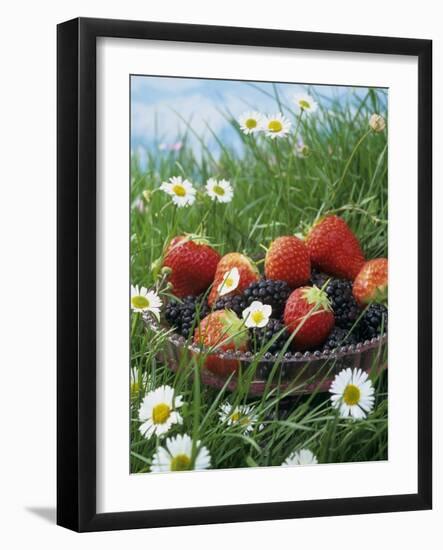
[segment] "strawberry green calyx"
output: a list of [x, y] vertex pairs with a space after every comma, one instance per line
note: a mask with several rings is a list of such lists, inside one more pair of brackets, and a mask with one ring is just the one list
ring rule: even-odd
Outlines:
[[385, 305], [387, 305], [388, 299], [388, 288], [387, 284], [385, 284], [377, 287], [374, 291], [372, 298], [368, 303], [372, 302], [379, 303]]
[[201, 245], [205, 245], [210, 246], [211, 244], [208, 238], [204, 236], [196, 234], [190, 233], [186, 233], [185, 236], [186, 240], [194, 242], [196, 244]]
[[303, 295], [306, 300], [308, 304], [316, 306], [316, 310], [332, 311], [331, 305], [328, 297], [325, 291], [315, 286], [311, 287], [306, 287], [303, 291]]
[[236, 348], [240, 348], [246, 344], [248, 340], [248, 332], [244, 325], [243, 321], [236, 315], [234, 311], [230, 310], [224, 310], [224, 315], [220, 319], [224, 328], [224, 335], [223, 340], [228, 339], [234, 344]]

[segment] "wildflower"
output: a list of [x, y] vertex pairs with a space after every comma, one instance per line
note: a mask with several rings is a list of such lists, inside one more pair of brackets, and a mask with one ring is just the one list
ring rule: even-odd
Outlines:
[[147, 438], [153, 435], [161, 435], [167, 432], [173, 425], [182, 423], [182, 416], [175, 410], [179, 408], [183, 405], [182, 396], [174, 396], [174, 392], [173, 388], [167, 385], [163, 385], [148, 393], [144, 398], [139, 409], [139, 418], [142, 423], [140, 426], [140, 433]]
[[303, 465], [318, 464], [318, 461], [316, 457], [310, 450], [306, 449], [300, 449], [302, 450], [291, 453], [285, 460], [282, 464], [282, 466]]
[[272, 139], [286, 137], [289, 131], [291, 126], [291, 122], [283, 115], [281, 113], [277, 113], [277, 114], [266, 117], [263, 123], [263, 128], [266, 133], [266, 135]]
[[379, 133], [383, 131], [386, 127], [386, 122], [383, 116], [373, 113], [375, 114], [372, 114], [369, 120], [369, 125], [374, 132]]
[[230, 182], [224, 179], [220, 180], [219, 181], [213, 178], [208, 178], [206, 185], [206, 189], [208, 194], [211, 199], [217, 201], [221, 203], [227, 203], [231, 201], [233, 197], [233, 190]]
[[208, 450], [205, 446], [201, 446], [200, 441], [197, 441], [196, 446], [197, 450], [194, 457], [192, 456], [193, 444], [192, 440], [189, 435], [177, 435], [176, 437], [167, 439], [164, 447], [159, 447], [154, 455], [151, 466], [151, 472], [181, 471], [190, 470], [201, 470], [210, 468], [210, 455]]
[[190, 181], [186, 180], [182, 180], [182, 176], [173, 177], [169, 178], [169, 182], [163, 182], [160, 187], [161, 190], [172, 196], [172, 200], [175, 205], [179, 207], [187, 206], [193, 204], [195, 200], [196, 191], [194, 187]]
[[[225, 402], [220, 406], [219, 415], [221, 421], [227, 423], [228, 426], [240, 426], [245, 434], [253, 430], [257, 423], [258, 417], [255, 413], [253, 407], [248, 405], [241, 405], [234, 407], [229, 403]], [[259, 425], [259, 429], [263, 428], [263, 425]]]
[[299, 158], [305, 158], [309, 157], [311, 152], [309, 147], [300, 139], [299, 139], [295, 147], [295, 155]]
[[148, 377], [145, 371], [140, 373], [141, 375], [139, 376], [139, 371], [135, 368], [131, 368], [130, 373], [130, 392], [131, 400], [134, 400], [138, 398], [141, 391], [143, 391], [147, 384]]
[[267, 325], [270, 316], [272, 312], [272, 308], [270, 305], [266, 305], [259, 301], [253, 301], [250, 306], [243, 310], [242, 316], [245, 321], [245, 326], [248, 328], [252, 328], [254, 327], [261, 328]]
[[222, 296], [231, 292], [235, 290], [238, 286], [240, 280], [240, 276], [238, 268], [234, 267], [225, 273], [222, 280], [217, 289], [219, 296]]
[[262, 130], [263, 117], [260, 113], [256, 112], [244, 112], [238, 119], [239, 125], [240, 123], [240, 128], [245, 135], [256, 133]]
[[368, 374], [360, 369], [352, 369], [348, 368], [343, 370], [337, 375], [332, 383], [329, 391], [333, 394], [331, 397], [332, 406], [339, 410], [340, 414], [343, 418], [350, 416], [356, 419], [361, 419], [366, 418], [367, 414], [372, 410], [374, 402], [374, 389], [371, 382], [368, 378]]
[[162, 301], [158, 295], [155, 291], [148, 291], [148, 289], [142, 286], [134, 285], [136, 286], [131, 285], [131, 306], [134, 312], [150, 312], [159, 320], [160, 313], [160, 309], [162, 305]]
[[302, 112], [312, 113], [316, 111], [318, 106], [316, 102], [310, 95], [306, 94], [298, 94], [293, 98], [296, 104]]

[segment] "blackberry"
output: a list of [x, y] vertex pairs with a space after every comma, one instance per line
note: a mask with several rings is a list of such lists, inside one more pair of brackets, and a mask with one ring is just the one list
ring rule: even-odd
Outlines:
[[228, 309], [232, 310], [236, 313], [238, 317], [242, 318], [242, 312], [248, 305], [244, 296], [242, 295], [226, 295], [218, 298], [215, 304], [215, 310]]
[[332, 330], [323, 346], [323, 350], [332, 350], [339, 347], [358, 343], [358, 337], [353, 332], [348, 335], [348, 330], [336, 326]]
[[291, 292], [289, 285], [285, 281], [268, 279], [262, 279], [262, 280], [251, 283], [246, 289], [243, 294], [248, 307], [254, 301], [259, 301], [272, 307], [272, 317], [278, 318], [282, 315], [286, 302]]
[[369, 340], [380, 335], [383, 330], [386, 334], [388, 327], [388, 312], [387, 307], [381, 304], [375, 303], [370, 305], [361, 318], [359, 322], [359, 329], [362, 341]]
[[314, 268], [312, 268], [311, 273], [311, 277], [310, 281], [312, 286], [316, 286], [321, 289], [324, 285], [326, 281], [331, 277], [326, 274], [322, 272], [321, 272]]
[[266, 346], [278, 333], [282, 332], [275, 340], [267, 350], [267, 353], [275, 354], [279, 352], [284, 346], [289, 336], [288, 332], [285, 330], [285, 325], [279, 320], [270, 318], [266, 326], [262, 328], [255, 328], [249, 329], [250, 335], [250, 344], [253, 349], [251, 351], [257, 351]]
[[352, 293], [352, 282], [345, 279], [338, 279], [332, 278], [327, 284], [325, 289], [331, 304], [334, 313], [336, 325], [341, 328], [348, 329], [352, 327], [356, 320], [359, 314], [359, 308], [355, 299]]
[[170, 326], [175, 328], [177, 332], [186, 338], [192, 335], [194, 329], [197, 322], [207, 316], [210, 311], [206, 301], [204, 301], [202, 296], [189, 296], [182, 299], [182, 301], [172, 300], [166, 305], [165, 312], [165, 317]]

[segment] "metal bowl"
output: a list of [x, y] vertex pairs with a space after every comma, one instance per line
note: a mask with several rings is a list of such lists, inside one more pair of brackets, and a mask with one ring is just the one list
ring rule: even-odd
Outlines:
[[[344, 346], [331, 351], [299, 352], [290, 352], [274, 355], [267, 352], [259, 358], [250, 352], [228, 352], [208, 353], [176, 333], [170, 331], [166, 336], [165, 344], [162, 351], [158, 353], [158, 359], [166, 363], [171, 370], [176, 371], [182, 366], [186, 366], [192, 358], [197, 360], [201, 359], [201, 379], [204, 384], [219, 389], [224, 386], [231, 391], [247, 380], [249, 395], [260, 395], [278, 387], [286, 395], [299, 395], [327, 391], [336, 374], [345, 368], [358, 368], [370, 373], [379, 372], [387, 367], [387, 334], [354, 345]], [[213, 372], [204, 366], [207, 357], [216, 358], [219, 365], [226, 367], [224, 375]], [[143, 318], [146, 325], [156, 333], [166, 328], [145, 314]], [[235, 373], [231, 374], [235, 368]]]

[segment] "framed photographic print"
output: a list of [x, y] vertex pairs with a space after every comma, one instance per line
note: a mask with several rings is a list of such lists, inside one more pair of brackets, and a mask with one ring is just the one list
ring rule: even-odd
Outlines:
[[428, 509], [432, 506], [431, 379], [432, 344], [431, 235], [431, 41], [423, 40], [80, 18], [58, 25], [58, 524], [79, 531], [89, 531]]

